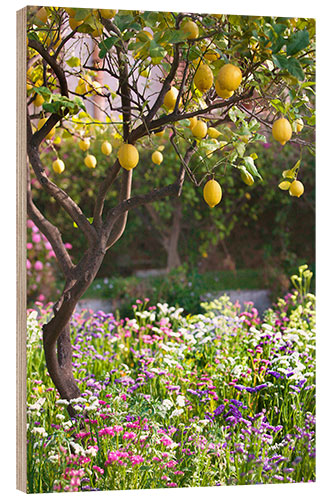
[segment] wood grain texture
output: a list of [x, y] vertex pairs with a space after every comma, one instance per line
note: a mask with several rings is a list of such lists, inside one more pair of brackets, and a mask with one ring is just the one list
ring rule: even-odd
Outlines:
[[17, 489], [26, 492], [27, 466], [26, 439], [26, 321], [26, 187], [27, 183], [26, 174], [27, 149], [26, 138], [26, 59], [27, 55], [26, 32], [26, 23], [27, 9], [23, 8], [17, 12], [16, 29], [17, 33], [16, 76], [17, 80], [16, 127], [16, 211], [16, 263], [16, 283], [17, 287], [16, 318], [17, 329], [16, 334], [16, 485]]

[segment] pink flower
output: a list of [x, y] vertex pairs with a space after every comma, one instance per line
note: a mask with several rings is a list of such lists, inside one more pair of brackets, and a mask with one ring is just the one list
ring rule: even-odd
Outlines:
[[27, 259], [26, 263], [26, 267], [28, 270], [31, 269], [31, 263], [29, 259]]
[[52, 247], [49, 241], [46, 241], [45, 244], [45, 249], [50, 250], [52, 250]]
[[40, 271], [44, 268], [42, 267], [44, 267], [42, 262], [40, 261], [36, 261], [34, 265], [35, 270]]
[[136, 465], [143, 462], [144, 460], [144, 458], [140, 455], [134, 455], [130, 457], [131, 463], [132, 465]]
[[134, 439], [136, 436], [137, 435], [133, 432], [124, 432], [123, 437], [123, 439]]
[[42, 302], [43, 301], [45, 301], [45, 296], [42, 294], [41, 293], [38, 297], [38, 300]]
[[31, 250], [33, 248], [33, 244], [30, 242], [28, 242], [26, 246], [28, 250]]
[[51, 250], [48, 255], [48, 258], [56, 257], [56, 256], [53, 250]]
[[65, 243], [65, 245], [64, 245], [66, 249], [72, 249], [72, 245], [69, 243]]
[[39, 243], [41, 240], [41, 236], [38, 234], [36, 233], [32, 235], [32, 241], [35, 243]]
[[34, 225], [33, 221], [29, 219], [27, 221], [27, 226], [28, 228], [32, 228]]
[[126, 401], [127, 397], [126, 394], [121, 394], [120, 397], [123, 401]]

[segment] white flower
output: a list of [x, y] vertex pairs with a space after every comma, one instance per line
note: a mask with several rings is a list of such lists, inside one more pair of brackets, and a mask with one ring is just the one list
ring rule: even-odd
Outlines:
[[177, 416], [181, 415], [184, 411], [183, 409], [176, 409], [171, 413], [171, 417]]
[[70, 428], [71, 426], [72, 428], [73, 423], [72, 425], [72, 421], [69, 420], [65, 422], [64, 421], [63, 426], [64, 430], [69, 430]]
[[171, 407], [175, 404], [171, 401], [172, 400], [167, 399], [163, 400], [162, 405], [163, 406], [168, 410], [172, 408]]
[[40, 427], [35, 427], [32, 429], [32, 433], [40, 434], [43, 437], [47, 437], [48, 435], [45, 429], [46, 428]]
[[28, 409], [31, 411], [40, 411], [43, 405], [46, 400], [46, 398], [40, 398], [33, 404], [28, 404]]
[[176, 400], [176, 404], [180, 407], [184, 407], [185, 405], [185, 397], [181, 395], [178, 395]]
[[64, 420], [65, 418], [65, 416], [61, 414], [57, 414], [56, 417], [58, 420]]

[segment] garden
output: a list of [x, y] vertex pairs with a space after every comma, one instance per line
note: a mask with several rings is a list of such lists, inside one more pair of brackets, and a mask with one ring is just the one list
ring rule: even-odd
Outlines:
[[[37, 493], [213, 487], [316, 482], [316, 388], [315, 143], [315, 28], [314, 19], [51, 7], [27, 8], [28, 193], [26, 257], [27, 286], [27, 493]], [[270, 302], [262, 311], [253, 300], [231, 300], [231, 293], [266, 291]]]

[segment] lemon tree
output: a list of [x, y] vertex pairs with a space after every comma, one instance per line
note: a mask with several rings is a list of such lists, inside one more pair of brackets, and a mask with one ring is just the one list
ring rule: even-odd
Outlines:
[[[315, 120], [314, 98], [315, 88], [315, 23], [313, 19], [203, 14], [195, 13], [48, 7], [29, 7], [27, 23], [27, 70], [26, 79], [28, 116], [27, 147], [29, 159], [29, 177], [77, 228], [86, 244], [77, 250], [79, 257], [74, 263], [63, 243], [61, 228], [54, 225], [47, 211], [43, 215], [35, 203], [36, 188], [28, 191], [28, 214], [50, 242], [64, 277], [65, 285], [51, 319], [44, 327], [44, 345], [47, 367], [52, 379], [63, 398], [70, 399], [80, 394], [71, 373], [70, 361], [61, 366], [55, 354], [56, 347], [69, 349], [69, 323], [77, 302], [94, 279], [108, 250], [120, 239], [126, 228], [129, 212], [162, 200], [180, 199], [185, 182], [189, 183], [203, 199], [203, 185], [214, 179], [224, 192], [230, 170], [251, 189], [261, 182], [265, 168], [258, 169], [258, 155], [248, 152], [253, 145], [275, 139], [282, 149], [296, 143], [300, 151], [314, 151], [313, 141]], [[135, 190], [135, 177], [144, 177], [145, 169], [140, 160], [142, 151], [152, 155], [157, 148], [154, 141], [162, 135], [173, 149], [176, 159], [170, 176], [166, 176], [164, 185], [154, 187], [154, 177], [147, 179], [146, 192], [138, 194]], [[60, 186], [62, 176], [71, 176], [61, 152], [69, 139], [75, 145], [86, 185], [92, 190], [92, 203], [87, 207], [80, 205], [80, 195], [71, 195], [75, 178]], [[302, 161], [295, 177], [290, 179], [290, 191], [293, 201], [298, 202], [303, 165]], [[99, 136], [110, 145], [103, 145], [102, 161], [89, 151]], [[213, 199], [206, 195], [216, 212], [223, 206], [225, 195], [220, 203], [215, 189]], [[166, 160], [160, 149], [163, 160], [157, 170], [162, 170]]]

